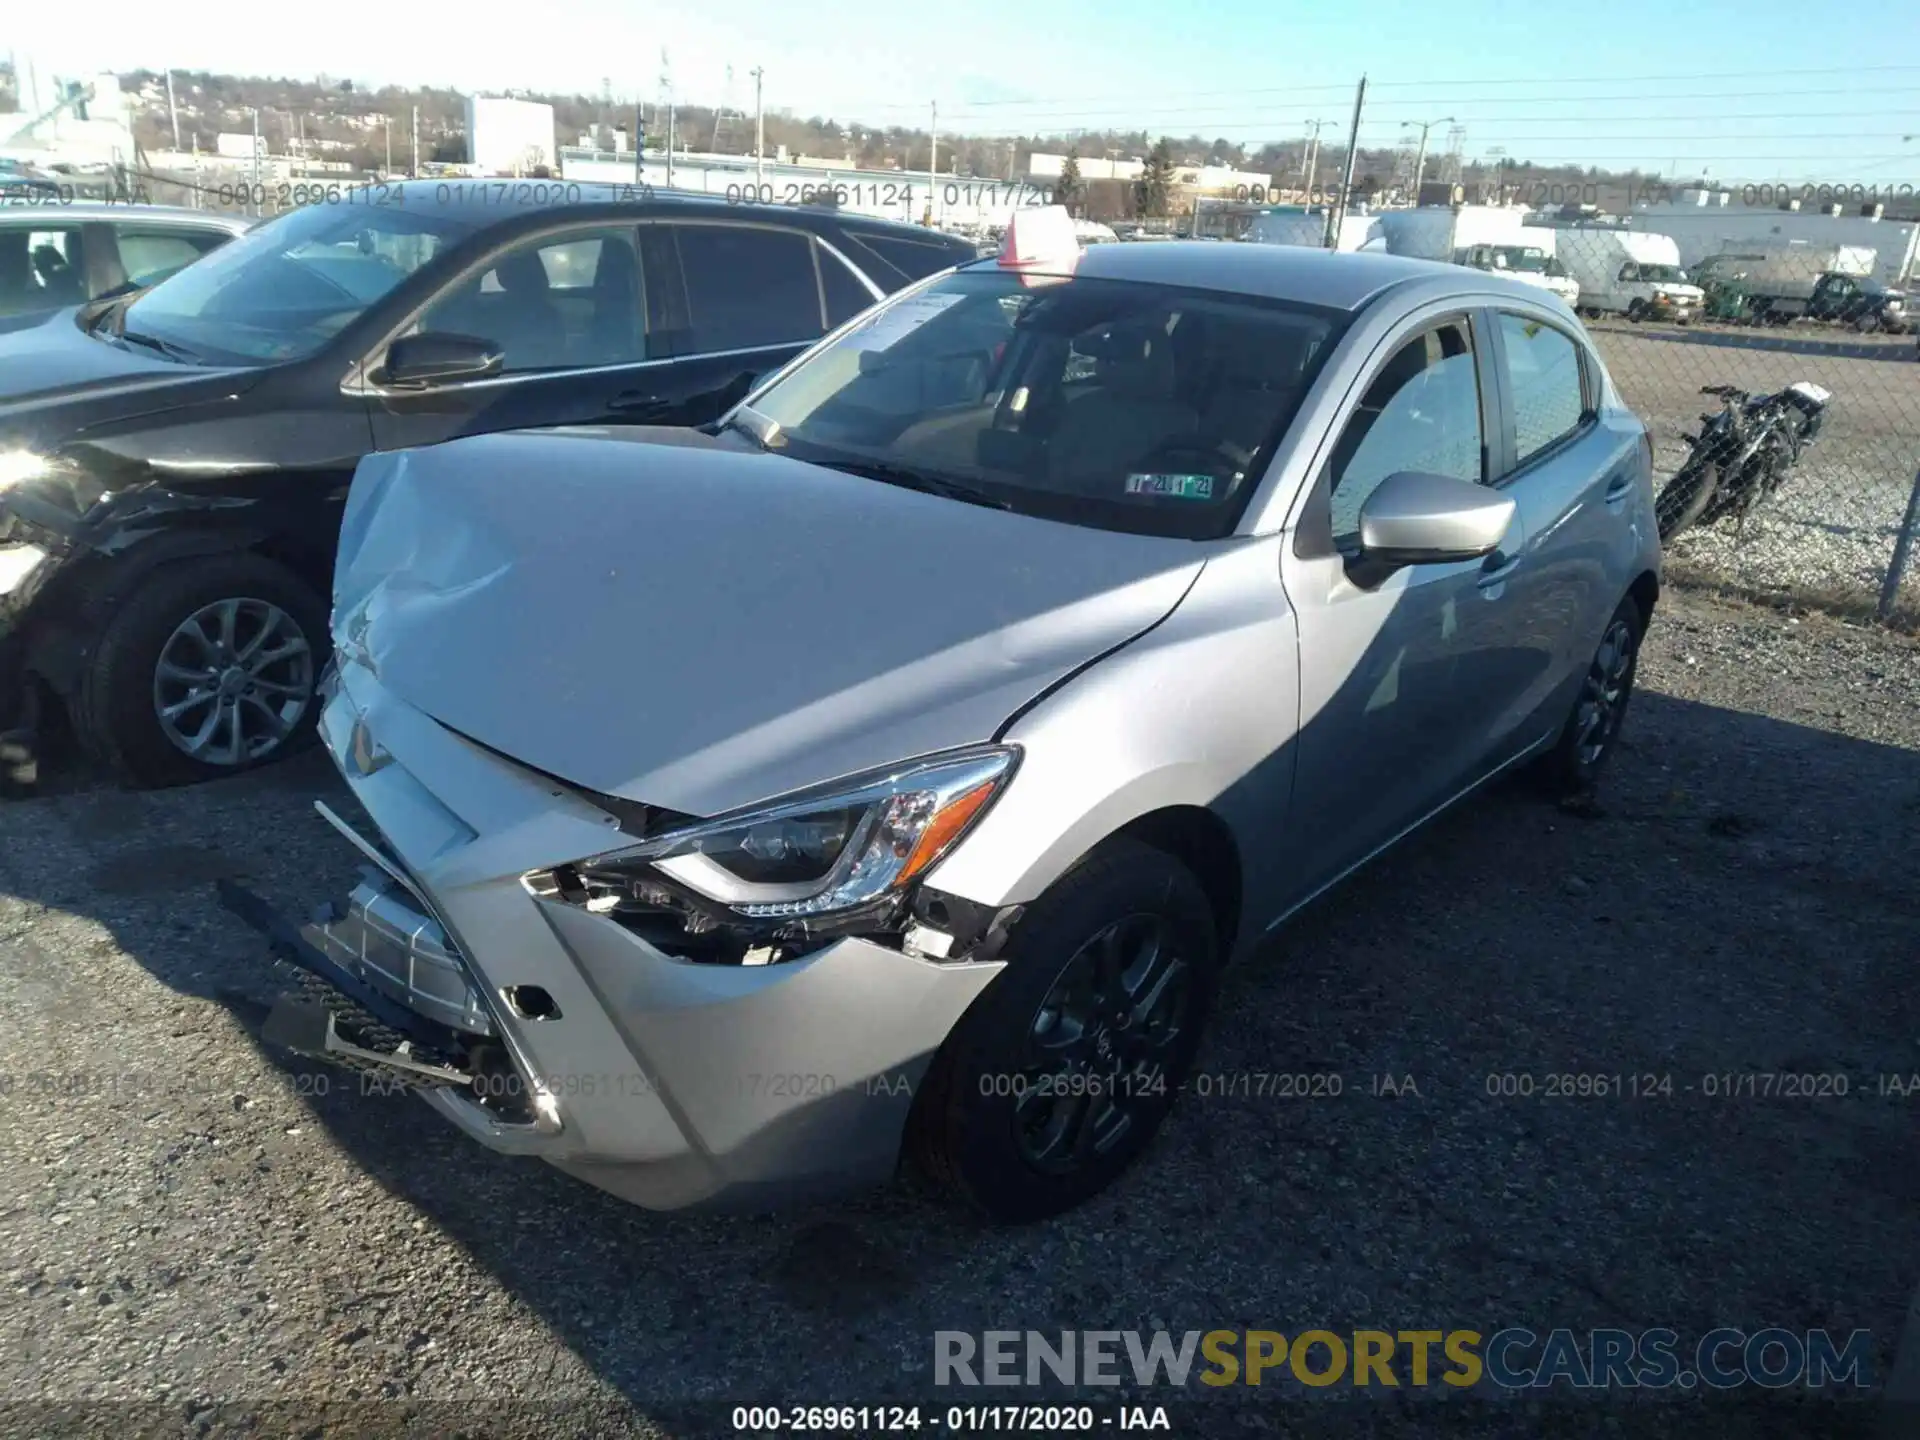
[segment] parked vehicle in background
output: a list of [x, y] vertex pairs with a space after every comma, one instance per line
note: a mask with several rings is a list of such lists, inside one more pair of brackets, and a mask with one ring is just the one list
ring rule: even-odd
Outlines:
[[0, 336], [0, 700], [38, 696], [43, 682], [64, 704], [89, 751], [131, 782], [156, 785], [228, 773], [278, 757], [311, 733], [326, 632], [326, 598], [345, 487], [361, 455], [515, 426], [591, 422], [691, 425], [717, 418], [761, 378], [882, 295], [975, 254], [962, 239], [814, 207], [780, 208], [648, 195], [622, 187], [420, 182], [358, 191], [279, 216], [142, 293], [59, 311]]
[[1663, 546], [1688, 529], [1731, 517], [1740, 523], [1779, 489], [1807, 449], [1817, 440], [1833, 395], [1812, 382], [1798, 382], [1776, 393], [1755, 395], [1731, 386], [1704, 386], [1700, 393], [1721, 399], [1720, 412], [1700, 415], [1702, 430], [1689, 438], [1689, 457], [1661, 490], [1655, 505], [1659, 535]]
[[1805, 301], [1749, 296], [1749, 306], [1760, 323], [1784, 323], [1800, 318], [1844, 324], [1862, 332], [1905, 333], [1911, 323], [1905, 291], [1887, 286], [1876, 278], [1839, 274], [1820, 275]]
[[1729, 249], [1701, 260], [1693, 275], [1709, 292], [1708, 308], [1721, 316], [1735, 313], [1756, 323], [1786, 323], [1799, 317], [1850, 324], [1863, 331], [1882, 330], [1903, 334], [1908, 324], [1905, 292], [1877, 279], [1878, 251], [1865, 246], [1817, 246], [1793, 243]]
[[1186, 1082], [1225, 964], [1386, 846], [1493, 775], [1532, 761], [1550, 791], [1585, 793], [1614, 749], [1659, 583], [1648, 438], [1572, 313], [1535, 286], [1395, 257], [1204, 242], [1079, 246], [1061, 210], [1017, 215], [1005, 251], [894, 298], [790, 366], [707, 435], [591, 429], [495, 435], [366, 459], [355, 478], [335, 577], [336, 678], [322, 724], [328, 749], [374, 829], [337, 822], [374, 867], [345, 903], [302, 931], [235, 886], [223, 893], [299, 967], [306, 988], [270, 1013], [269, 1040], [422, 1088], [438, 1112], [483, 1145], [535, 1157], [644, 1206], [751, 1205], [887, 1179], [906, 1148], [952, 1193], [1006, 1222], [1050, 1216], [1102, 1190], [1146, 1148]]
[[249, 229], [254, 222], [248, 217], [164, 206], [81, 202], [7, 203], [0, 199], [0, 318], [40, 313], [151, 285]]
[[1581, 312], [1593, 318], [1616, 313], [1634, 321], [1667, 320], [1686, 325], [1700, 311], [1705, 294], [1680, 265], [1678, 245], [1672, 237], [1648, 232], [1596, 227], [1562, 229], [1559, 233], [1558, 258], [1578, 284]]
[[1536, 285], [1548, 291], [1571, 307], [1577, 306], [1581, 288], [1554, 255], [1541, 245], [1479, 245], [1460, 252], [1453, 257], [1454, 263], [1489, 272], [1507, 275], [1524, 283]]

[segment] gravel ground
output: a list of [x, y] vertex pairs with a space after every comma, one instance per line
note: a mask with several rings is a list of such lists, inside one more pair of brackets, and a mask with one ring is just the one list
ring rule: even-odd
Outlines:
[[[0, 806], [0, 1010], [12, 1087], [0, 1090], [0, 1260], [9, 1294], [0, 1321], [8, 1432], [314, 1433], [414, 1427], [416, 1433], [730, 1433], [718, 1401], [845, 1403], [1061, 1398], [930, 1388], [936, 1329], [1478, 1328], [1869, 1329], [1878, 1376], [1890, 1367], [1920, 1255], [1914, 1100], [1866, 1094], [1879, 1075], [1920, 1072], [1912, 845], [1920, 826], [1920, 646], [1885, 633], [1674, 595], [1651, 633], [1636, 707], [1598, 812], [1561, 812], [1510, 786], [1479, 796], [1321, 903], [1231, 979], [1201, 1067], [1236, 1093], [1187, 1096], [1148, 1159], [1116, 1192], [1059, 1221], [1015, 1232], [980, 1229], [912, 1181], [832, 1207], [768, 1217], [688, 1218], [632, 1210], [548, 1169], [476, 1149], [410, 1099], [367, 1097], [261, 1048], [256, 1027], [277, 986], [253, 937], [213, 903], [210, 881], [233, 874], [299, 911], [342, 888], [352, 860], [307, 802], [336, 788], [317, 757], [198, 790], [130, 796], [70, 774], [62, 792]], [[1414, 1391], [1299, 1390], [1291, 1381], [1230, 1400], [1165, 1393], [1180, 1434], [1874, 1435], [1881, 1407], [1747, 1389], [1712, 1407], [1696, 1398], [1462, 1402]], [[1489, 1096], [1489, 1075], [1669, 1075], [1670, 1097], [1578, 1099]], [[1787, 1071], [1848, 1076], [1846, 1098], [1706, 1098], [1705, 1075]], [[1285, 1071], [1339, 1074], [1339, 1099], [1278, 1100], [1258, 1078]], [[80, 1077], [58, 1096], [35, 1073]], [[1419, 1093], [1375, 1096], [1379, 1075]]]
[[[1718, 402], [1697, 392], [1706, 384], [1733, 385], [1755, 392], [1775, 391], [1801, 379], [1823, 385], [1835, 396], [1823, 432], [1785, 487], [1739, 532], [1725, 522], [1678, 537], [1674, 557], [1693, 571], [1756, 590], [1826, 594], [1857, 601], [1878, 596], [1920, 463], [1920, 371], [1913, 337], [1859, 336], [1839, 327], [1803, 324], [1783, 330], [1706, 326], [1634, 325], [1606, 320], [1588, 325], [1625, 399], [1648, 421], [1656, 444], [1656, 475], [1661, 483], [1682, 465], [1690, 449], [1682, 435], [1698, 432], [1701, 412], [1717, 409]], [[1920, 575], [1909, 575], [1908, 596], [1920, 595]], [[1909, 606], [1920, 617], [1920, 598]]]

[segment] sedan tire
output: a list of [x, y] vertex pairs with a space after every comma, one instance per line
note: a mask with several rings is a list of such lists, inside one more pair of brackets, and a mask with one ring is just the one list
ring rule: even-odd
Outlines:
[[78, 737], [96, 760], [136, 786], [152, 787], [186, 783], [239, 773], [284, 757], [311, 742], [317, 718], [316, 686], [328, 652], [327, 604], [292, 571], [258, 554], [231, 552], [173, 562], [155, 568], [119, 603], [91, 656], [72, 710]]
[[1634, 690], [1638, 657], [1647, 619], [1634, 596], [1624, 598], [1610, 619], [1588, 668], [1557, 744], [1542, 758], [1537, 772], [1545, 788], [1558, 798], [1581, 796], [1591, 792], [1614, 749]]
[[933, 1180], [997, 1222], [1020, 1223], [1045, 1219], [1080, 1204], [1112, 1183], [1146, 1147], [1173, 1104], [1195, 1055], [1219, 976], [1219, 943], [1208, 897], [1189, 869], [1167, 853], [1132, 840], [1117, 840], [1089, 855], [1026, 910], [1010, 937], [1004, 971], [970, 1008], [938, 1054], [915, 1109], [910, 1146]]

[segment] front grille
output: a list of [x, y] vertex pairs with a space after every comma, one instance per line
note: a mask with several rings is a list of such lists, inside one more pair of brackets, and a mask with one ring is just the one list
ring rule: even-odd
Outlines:
[[467, 1034], [494, 1035], [493, 1021], [457, 950], [438, 922], [421, 911], [391, 877], [368, 867], [343, 906], [336, 904], [303, 929], [304, 935], [351, 974], [419, 1014]]

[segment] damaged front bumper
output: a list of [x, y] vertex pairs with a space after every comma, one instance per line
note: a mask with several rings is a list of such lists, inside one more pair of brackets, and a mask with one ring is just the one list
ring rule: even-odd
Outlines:
[[950, 1029], [1001, 968], [999, 961], [935, 961], [862, 936], [834, 939], [795, 959], [767, 966], [697, 963], [669, 953], [611, 918], [528, 886], [523, 877], [613, 849], [617, 821], [584, 799], [457, 736], [382, 688], [366, 665], [345, 660], [322, 710], [321, 735], [377, 833], [366, 836], [328, 814], [370, 865], [346, 902], [297, 927], [236, 886], [224, 888], [225, 901], [299, 968], [304, 990], [275, 1007], [268, 1038], [411, 1088], [471, 1137], [500, 1152], [530, 1154], [647, 1208], [756, 1207], [883, 1181], [896, 1167], [915, 1088]]

